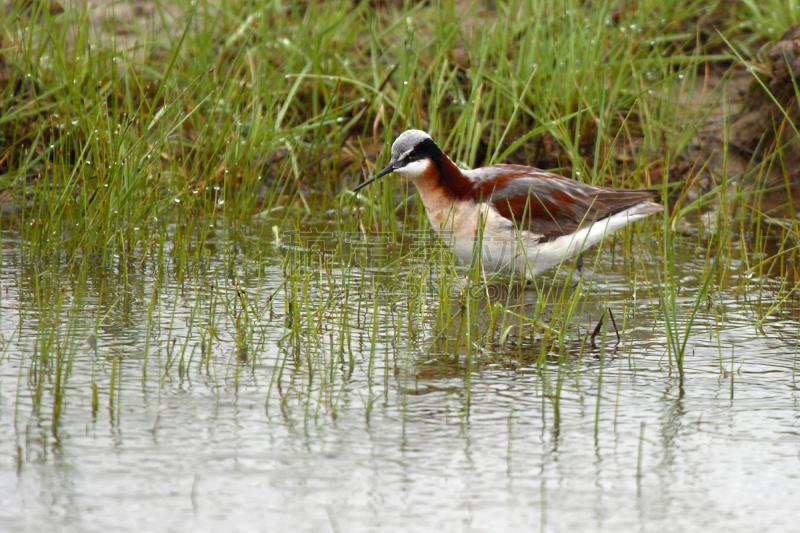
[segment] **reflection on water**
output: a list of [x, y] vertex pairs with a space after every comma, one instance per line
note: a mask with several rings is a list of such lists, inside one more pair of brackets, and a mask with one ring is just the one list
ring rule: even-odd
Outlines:
[[[666, 353], [667, 342], [650, 275], [632, 280], [631, 269], [651, 269], [609, 249], [599, 256], [603, 282], [594, 284], [562, 354], [550, 354], [538, 365], [543, 335], [496, 331], [494, 343], [468, 344], [456, 289], [448, 296], [455, 309], [441, 310], [436, 284], [414, 282], [434, 268], [409, 262], [401, 245], [382, 260], [400, 262], [387, 271], [374, 262], [361, 269], [340, 259], [293, 267], [292, 250], [257, 263], [210, 254], [204, 269], [169, 261], [85, 268], [24, 260], [13, 234], [4, 234], [0, 278], [2, 357], [0, 364], [0, 519], [7, 530], [272, 531], [640, 530], [644, 531], [793, 530], [800, 485], [800, 395], [797, 386], [797, 304], [790, 298], [758, 328], [756, 323], [783, 293], [780, 280], [765, 280], [759, 290], [746, 295], [736, 288], [717, 293], [698, 316], [688, 346], [682, 390]], [[688, 237], [678, 253], [678, 306], [690, 306], [703, 260]], [[585, 340], [606, 306], [614, 309], [624, 340], [617, 348], [609, 325], [595, 350]], [[537, 306], [536, 291], [510, 292], [501, 282], [486, 293], [486, 298], [514, 302], [523, 310]], [[491, 316], [482, 313], [475, 321], [491, 327]]]

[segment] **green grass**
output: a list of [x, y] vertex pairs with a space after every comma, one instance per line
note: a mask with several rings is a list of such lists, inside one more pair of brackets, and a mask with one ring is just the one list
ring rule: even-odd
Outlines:
[[[177, 2], [157, 15], [169, 32], [131, 22], [128, 35], [107, 33], [82, 6], [52, 13], [46, 3], [18, 2], [0, 17], [0, 189], [9, 213], [0, 220], [5, 236], [14, 236], [18, 263], [29, 268], [28, 306], [19, 310], [20, 322], [40, 324], [32, 354], [5, 351], [0, 365], [22, 356], [33, 406], [52, 405], [51, 428], [57, 430], [80, 341], [117, 321], [135, 317], [146, 322], [141, 354], [133, 361], [112, 353], [95, 356], [91, 369], [92, 412], [96, 414], [103, 394], [117, 422], [123, 372], [140, 374], [144, 390], [156, 378], [159, 390], [204, 375], [217, 395], [255, 380], [274, 338], [280, 351], [265, 400], [266, 409], [302, 410], [306, 417], [335, 416], [350, 374], [365, 372], [370, 386], [362, 396], [366, 418], [397, 375], [407, 389], [421, 376], [463, 375], [467, 386], [462, 413], [469, 415], [471, 375], [490, 363], [537, 366], [557, 421], [561, 387], [579, 371], [599, 311], [586, 298], [606, 290], [590, 276], [576, 286], [568, 281], [572, 264], [555, 280], [535, 280], [532, 306], [508, 279], [486, 279], [477, 266], [462, 267], [430, 236], [421, 206], [408, 204], [399, 180], [388, 178], [357, 196], [348, 191], [387, 160], [390, 142], [403, 128], [425, 128], [454, 160], [468, 167], [503, 162], [539, 165], [588, 182], [633, 188], [660, 187], [674, 206], [662, 218], [620, 232], [584, 258], [593, 271], [602, 272], [602, 254], [616, 253], [629, 268], [632, 297], [617, 314], [619, 325], [646, 319], [632, 312], [644, 303], [667, 336], [666, 358], [681, 376], [696, 316], [712, 312], [715, 295], [733, 289], [749, 296], [764, 290], [761, 279], [781, 279], [779, 302], [754, 311], [754, 324], [762, 324], [795, 298], [797, 223], [765, 230], [760, 202], [765, 190], [764, 169], [779, 162], [780, 150], [772, 146], [764, 163], [753, 163], [746, 187], [732, 190], [724, 175], [719, 187], [696, 199], [685, 186], [707, 163], [700, 160], [693, 174], [670, 176], [671, 163], [683, 154], [719, 94], [711, 93], [697, 110], [687, 104], [708, 68], [720, 72], [742, 62], [759, 62], [762, 47], [800, 19], [800, 3], [792, 1], [737, 2], [647, 1], [634, 2], [502, 2], [486, 13], [484, 3], [408, 3], [404, 6], [349, 2]], [[686, 286], [680, 285], [678, 243], [694, 242], [704, 259], [702, 272]], [[716, 225], [686, 236], [677, 223], [718, 205]], [[179, 323], [189, 333], [154, 332], [151, 325]], [[399, 356], [424, 344], [418, 361]]]

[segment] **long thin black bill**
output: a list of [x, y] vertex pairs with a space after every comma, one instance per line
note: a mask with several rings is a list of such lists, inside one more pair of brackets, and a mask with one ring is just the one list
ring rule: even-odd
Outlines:
[[353, 192], [356, 192], [382, 177], [389, 174], [395, 170], [394, 163], [392, 162], [379, 172], [373, 177], [367, 180], [359, 185], [353, 189]]

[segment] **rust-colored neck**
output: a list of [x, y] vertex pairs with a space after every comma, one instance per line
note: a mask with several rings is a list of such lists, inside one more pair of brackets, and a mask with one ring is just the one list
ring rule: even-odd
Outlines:
[[431, 157], [432, 164], [428, 166], [427, 170], [412, 180], [418, 189], [434, 193], [434, 189], [439, 194], [447, 197], [452, 200], [460, 200], [469, 196], [474, 186], [471, 180], [464, 175], [455, 163], [444, 154], [439, 152], [438, 157]]

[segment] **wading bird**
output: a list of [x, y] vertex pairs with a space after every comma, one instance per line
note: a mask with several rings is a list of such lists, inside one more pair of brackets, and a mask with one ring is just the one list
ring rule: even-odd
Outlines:
[[524, 274], [533, 277], [601, 241], [603, 237], [627, 225], [663, 210], [662, 205], [649, 201], [658, 194], [650, 190], [632, 190], [595, 186], [527, 166], [498, 164], [471, 170], [462, 170], [444, 153], [427, 133], [413, 129], [404, 132], [393, 142], [389, 164], [374, 176], [356, 187], [354, 193], [385, 175], [395, 172], [409, 178], [420, 194], [430, 223], [443, 238], [449, 239], [456, 256], [463, 261], [470, 262], [476, 249], [475, 243], [480, 242], [480, 259], [486, 271]]

